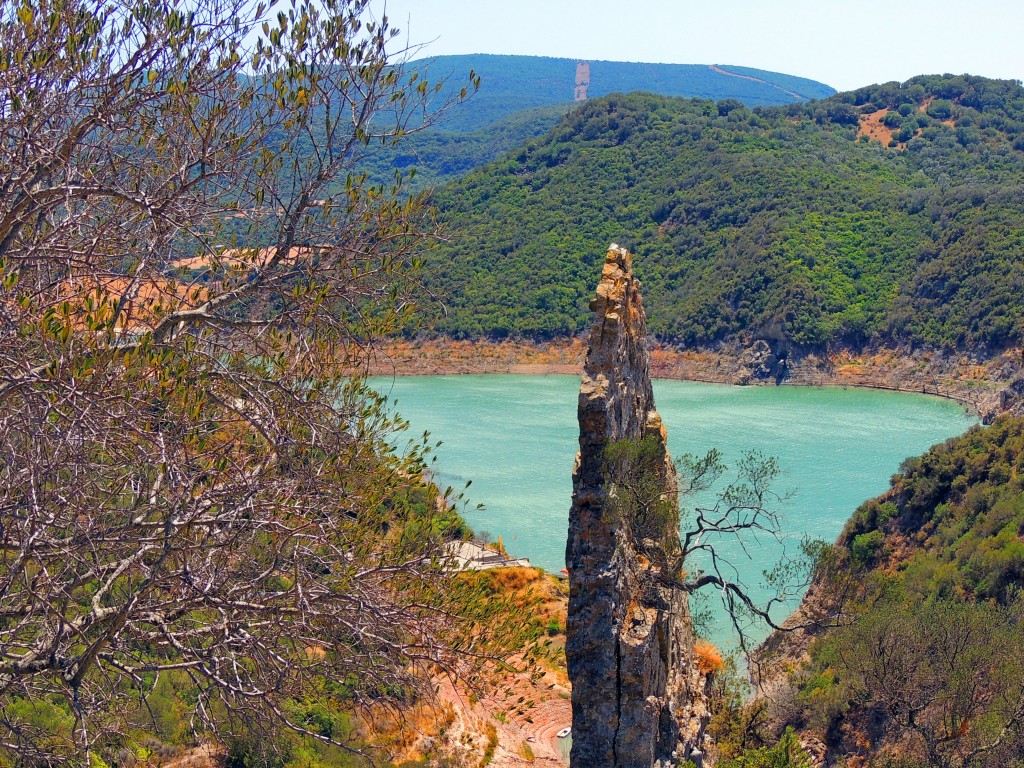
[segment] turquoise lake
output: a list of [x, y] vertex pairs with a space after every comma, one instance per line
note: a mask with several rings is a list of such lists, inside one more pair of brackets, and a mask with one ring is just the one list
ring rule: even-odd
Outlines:
[[[901, 461], [967, 429], [978, 420], [953, 402], [932, 397], [862, 389], [784, 387], [742, 387], [661, 380], [654, 383], [656, 404], [668, 429], [672, 455], [699, 454], [718, 447], [729, 465], [752, 449], [776, 458], [782, 471], [773, 488], [789, 497], [782, 506], [782, 542], [767, 538], [747, 543], [745, 552], [733, 542], [720, 542], [756, 595], [766, 594], [758, 588], [762, 572], [806, 535], [833, 541], [854, 509], [863, 501], [886, 490]], [[500, 536], [509, 552], [555, 573], [564, 567], [572, 466], [578, 446], [577, 404], [578, 376], [479, 375], [411, 377], [371, 380], [373, 386], [393, 400], [395, 409], [411, 423], [410, 436], [430, 431], [432, 440], [441, 440], [433, 467], [437, 484], [459, 489], [472, 479], [464, 515], [475, 531]], [[719, 617], [708, 634], [714, 640], [728, 644], [728, 633]], [[715, 610], [713, 593], [708, 608]], [[779, 609], [777, 621], [788, 611]]]

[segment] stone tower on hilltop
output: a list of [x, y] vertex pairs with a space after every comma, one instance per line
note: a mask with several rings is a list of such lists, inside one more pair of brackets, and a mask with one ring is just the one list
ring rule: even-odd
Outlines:
[[590, 66], [588, 62], [580, 61], [577, 64], [575, 81], [574, 96], [574, 102], [580, 102], [587, 100], [590, 81]]

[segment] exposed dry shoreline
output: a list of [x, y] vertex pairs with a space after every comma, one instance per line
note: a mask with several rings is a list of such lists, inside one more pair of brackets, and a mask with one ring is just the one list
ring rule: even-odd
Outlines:
[[[825, 356], [809, 355], [779, 359], [763, 341], [748, 346], [706, 350], [681, 350], [657, 346], [652, 350], [651, 373], [656, 378], [716, 383], [754, 385], [849, 386], [929, 394], [952, 399], [979, 414], [986, 422], [1003, 411], [1020, 411], [1024, 402], [1024, 368], [1019, 348], [980, 363], [966, 356], [930, 351], [903, 352], [886, 348], [860, 354], [842, 351]], [[373, 375], [395, 376], [500, 373], [527, 374], [580, 374], [586, 350], [581, 339], [562, 340], [539, 344], [511, 341], [496, 342], [437, 339], [419, 342], [396, 342], [378, 350], [369, 370]]]

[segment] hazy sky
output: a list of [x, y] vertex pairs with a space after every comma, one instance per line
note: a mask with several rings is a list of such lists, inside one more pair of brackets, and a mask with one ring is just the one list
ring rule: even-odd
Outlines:
[[428, 43], [421, 55], [480, 53], [539, 55], [581, 59], [696, 64], [728, 64], [754, 67], [812, 78], [842, 90], [890, 80], [902, 81], [918, 74], [967, 72], [996, 78], [1024, 79], [1024, 0], [924, 0], [703, 0], [430, 0], [373, 0], [377, 14], [386, 6], [389, 19], [412, 43]]

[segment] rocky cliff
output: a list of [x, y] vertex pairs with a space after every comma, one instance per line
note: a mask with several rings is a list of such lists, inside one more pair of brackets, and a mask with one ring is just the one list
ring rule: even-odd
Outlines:
[[[632, 275], [630, 253], [612, 244], [608, 252], [595, 299], [591, 303], [593, 323], [579, 399], [580, 449], [576, 464], [567, 550], [570, 590], [566, 654], [572, 687], [573, 737], [571, 764], [580, 768], [624, 766], [669, 768], [690, 757], [697, 758], [707, 716], [702, 679], [692, 662], [694, 638], [686, 593], [670, 584], [679, 574], [670, 572], [678, 558], [678, 513], [675, 474], [666, 446], [666, 432], [654, 406], [646, 342], [646, 321], [637, 280]], [[640, 512], [625, 505], [626, 492], [608, 465], [611, 447], [643, 444], [656, 488], [657, 525], [642, 521]]]

